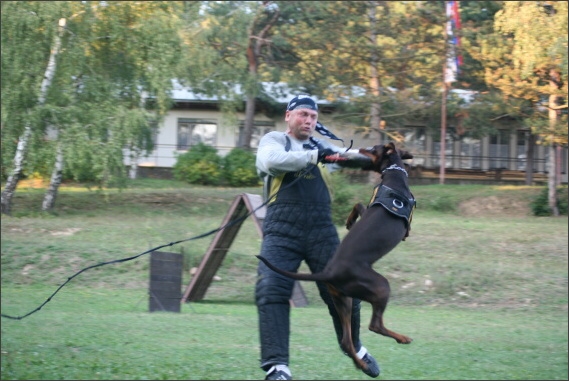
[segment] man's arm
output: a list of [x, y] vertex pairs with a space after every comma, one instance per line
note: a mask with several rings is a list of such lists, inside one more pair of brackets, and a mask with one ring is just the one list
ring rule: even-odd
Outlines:
[[301, 170], [311, 163], [316, 165], [318, 158], [318, 150], [298, 150], [292, 149], [287, 152], [285, 149], [286, 143], [286, 137], [284, 133], [280, 132], [272, 132], [263, 136], [259, 143], [256, 158], [256, 164], [259, 174], [269, 174], [273, 176], [277, 176], [285, 172], [292, 172]]

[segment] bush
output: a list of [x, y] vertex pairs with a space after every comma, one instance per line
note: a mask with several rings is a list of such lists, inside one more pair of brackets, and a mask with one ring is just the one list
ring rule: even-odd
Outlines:
[[255, 163], [256, 159], [255, 154], [247, 150], [240, 148], [234, 148], [227, 154], [223, 160], [223, 170], [224, 178], [230, 186], [238, 187], [247, 186], [254, 186], [259, 185], [260, 179], [257, 173]]
[[221, 165], [222, 160], [214, 147], [206, 145], [202, 143], [198, 143], [185, 153], [177, 156], [177, 161], [172, 170], [175, 179], [193, 184], [206, 185], [218, 185], [223, 177]]
[[[552, 211], [549, 206], [548, 199], [548, 187], [544, 187], [540, 193], [530, 204], [531, 210], [535, 216], [552, 216]], [[568, 215], [568, 189], [565, 185], [565, 187], [557, 187], [557, 206], [561, 215]]]
[[[332, 197], [332, 221], [337, 225], [344, 226], [347, 218], [353, 207], [356, 201], [357, 196], [351, 187], [347, 176], [339, 171], [331, 174], [331, 184], [333, 196]], [[369, 200], [363, 200], [364, 203]], [[359, 202], [363, 202], [360, 199]]]

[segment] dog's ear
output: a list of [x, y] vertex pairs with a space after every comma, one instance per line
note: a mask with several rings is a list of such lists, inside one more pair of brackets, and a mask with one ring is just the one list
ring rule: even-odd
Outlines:
[[395, 146], [393, 142], [388, 142], [390, 143], [385, 144], [383, 148], [386, 155], [389, 155], [396, 151], [396, 150]]

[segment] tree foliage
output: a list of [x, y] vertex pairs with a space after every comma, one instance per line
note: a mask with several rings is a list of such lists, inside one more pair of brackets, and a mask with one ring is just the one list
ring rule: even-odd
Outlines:
[[[50, 166], [60, 149], [68, 166], [66, 172], [77, 179], [85, 177], [95, 178], [101, 186], [115, 177], [124, 176], [123, 153], [125, 148], [145, 152], [152, 150], [152, 135], [157, 122], [171, 107], [170, 93], [173, 78], [177, 76], [185, 57], [182, 53], [183, 38], [182, 17], [185, 8], [178, 2], [72, 2], [2, 2], [2, 77], [10, 79], [2, 82], [2, 167], [4, 175], [14, 154], [14, 145], [25, 125], [32, 125], [34, 149], [27, 150], [26, 165], [29, 173]], [[61, 34], [61, 47], [55, 60], [48, 62], [54, 34], [61, 31], [57, 26], [65, 28]], [[46, 91], [39, 87], [47, 66], [55, 74]], [[47, 133], [49, 139], [56, 139], [59, 144], [51, 144], [46, 138]], [[40, 96], [46, 99], [42, 102], [37, 102]]]
[[541, 135], [546, 143], [554, 142], [567, 145], [567, 116], [559, 118], [556, 123], [549, 124], [549, 96], [555, 96], [558, 106], [566, 105], [567, 89], [567, 2], [533, 2], [513, 1], [504, 3], [503, 8], [497, 12], [495, 19], [495, 34], [489, 36], [481, 46], [479, 57], [484, 61], [486, 81], [490, 86], [499, 89], [505, 100], [515, 102], [519, 99], [525, 100], [531, 104], [531, 109], [526, 108], [523, 114], [525, 122], [535, 133]]

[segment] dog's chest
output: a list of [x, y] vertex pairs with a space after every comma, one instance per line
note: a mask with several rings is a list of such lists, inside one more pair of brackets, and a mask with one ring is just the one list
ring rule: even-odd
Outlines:
[[406, 220], [407, 225], [409, 225], [411, 221], [413, 212], [415, 208], [416, 202], [414, 198], [407, 196], [401, 192], [382, 183], [375, 187], [368, 208], [379, 205], [381, 206], [391, 213]]

